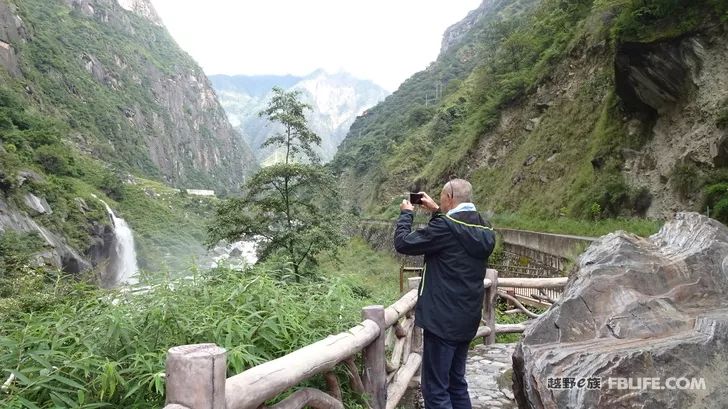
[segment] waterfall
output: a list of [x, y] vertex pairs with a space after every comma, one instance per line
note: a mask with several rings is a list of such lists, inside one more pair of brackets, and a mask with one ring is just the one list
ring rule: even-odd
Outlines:
[[114, 233], [114, 246], [111, 250], [110, 259], [106, 269], [106, 276], [101, 279], [104, 286], [111, 287], [121, 284], [134, 284], [138, 283], [136, 276], [138, 272], [138, 268], [133, 233], [131, 229], [124, 219], [117, 217], [108, 204], [104, 201], [99, 199], [104, 205], [113, 223]]

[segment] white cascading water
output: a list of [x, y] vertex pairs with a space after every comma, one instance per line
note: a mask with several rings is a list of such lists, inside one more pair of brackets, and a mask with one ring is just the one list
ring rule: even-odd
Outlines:
[[114, 286], [122, 284], [134, 284], [138, 283], [136, 276], [138, 272], [138, 267], [134, 239], [132, 231], [124, 219], [117, 217], [113, 211], [107, 203], [99, 199], [104, 205], [113, 222], [115, 241], [115, 246], [114, 251], [115, 255], [115, 259], [111, 260], [107, 270], [108, 276], [103, 281], [108, 286]]

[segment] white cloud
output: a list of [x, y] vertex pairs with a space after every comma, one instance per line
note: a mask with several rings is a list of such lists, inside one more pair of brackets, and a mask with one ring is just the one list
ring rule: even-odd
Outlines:
[[176, 41], [199, 62], [208, 74], [288, 74], [303, 75], [321, 67], [329, 71], [345, 70], [361, 78], [370, 79], [390, 90], [396, 89], [399, 84], [414, 73], [423, 69], [437, 57], [444, 30], [461, 19], [480, 4], [481, 0], [373, 0], [365, 1], [325, 0], [265, 0], [259, 1], [236, 0], [151, 0]]

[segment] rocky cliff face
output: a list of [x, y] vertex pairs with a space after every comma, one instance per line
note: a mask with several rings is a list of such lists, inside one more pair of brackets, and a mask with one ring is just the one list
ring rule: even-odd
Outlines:
[[[615, 62], [617, 91], [631, 112], [637, 113], [641, 122], [654, 123], [649, 141], [641, 149], [627, 152], [622, 172], [631, 184], [649, 186], [654, 199], [647, 215], [665, 216], [682, 209], [695, 209], [700, 206], [699, 193], [689, 190], [681, 193], [674, 190], [674, 183], [679, 176], [675, 171], [681, 167], [694, 167], [705, 172], [728, 166], [728, 133], [718, 125], [717, 119], [728, 99], [728, 46], [728, 34], [719, 30], [707, 30], [701, 33], [674, 40], [625, 44], [618, 49]], [[691, 183], [700, 183], [697, 177]]]
[[488, 11], [488, 7], [493, 5], [494, 1], [484, 0], [480, 6], [476, 9], [471, 11], [464, 19], [448, 28], [443, 35], [443, 37], [440, 52], [442, 54], [446, 53], [449, 49], [461, 41], [485, 15]]
[[[198, 247], [203, 235], [199, 223], [192, 230], [185, 224], [198, 219], [188, 216], [193, 201], [174, 196], [161, 198], [147, 187], [137, 186], [140, 179], [147, 186], [157, 186], [155, 179], [178, 187], [237, 191], [245, 175], [257, 165], [248, 147], [228, 121], [206, 76], [195, 62], [174, 43], [148, 0], [0, 0], [0, 239], [11, 237], [10, 231], [22, 236], [36, 235], [42, 248], [34, 257], [34, 264], [46, 264], [74, 274], [92, 269], [103, 270], [115, 251], [114, 229], [105, 210], [94, 194], [105, 199], [144, 235], [136, 243], [145, 268], [161, 268], [161, 260], [176, 257]], [[183, 202], [185, 210], [178, 218], [173, 204]], [[168, 220], [176, 220], [171, 232]]]
[[212, 76], [211, 80], [232, 123], [239, 129], [262, 163], [273, 163], [277, 159], [274, 151], [260, 147], [266, 138], [280, 130], [270, 124], [264, 119], [258, 117], [258, 112], [264, 109], [269, 99], [271, 87], [276, 86], [289, 90], [299, 90], [302, 94], [302, 99], [312, 106], [312, 111], [308, 115], [309, 125], [322, 139], [321, 148], [317, 151], [324, 161], [330, 161], [355, 118], [366, 110], [385, 98], [388, 94], [385, 90], [369, 81], [359, 80], [345, 73], [329, 74], [321, 69], [305, 77], [282, 76], [278, 77], [272, 76], [247, 77], [243, 76]]
[[728, 146], [727, 28], [728, 8], [723, 2], [702, 1], [687, 3], [596, 2], [579, 1], [566, 8], [562, 2], [516, 1], [487, 1], [444, 34], [441, 54], [431, 66], [407, 80], [393, 95], [353, 123], [334, 160], [344, 188], [364, 199], [366, 212], [381, 213], [391, 209], [402, 193], [414, 185], [436, 190], [453, 175], [469, 178], [473, 182], [478, 203], [496, 212], [518, 212], [541, 218], [568, 216], [588, 219], [623, 216], [667, 217], [679, 210], [707, 211], [728, 222], [727, 201], [720, 187], [727, 182]]
[[[133, 12], [147, 19], [153, 23], [158, 25], [162, 25], [162, 22], [156, 11], [153, 6], [149, 0], [117, 0], [118, 4], [123, 8], [128, 11]], [[81, 0], [70, 0], [77, 2]]]
[[57, 0], [49, 2], [1, 0], [0, 8], [0, 62], [19, 84], [24, 84], [31, 100], [43, 109], [61, 117], [77, 130], [75, 142], [80, 148], [124, 168], [163, 179], [168, 183], [184, 187], [237, 188], [245, 174], [256, 166], [250, 151], [228, 122], [207, 78], [193, 60], [177, 47], [164, 28], [151, 3], [147, 0]]

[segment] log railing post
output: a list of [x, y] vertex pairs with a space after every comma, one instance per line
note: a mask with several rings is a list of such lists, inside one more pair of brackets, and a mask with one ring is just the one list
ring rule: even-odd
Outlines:
[[[410, 352], [418, 353], [421, 357], [423, 352], [423, 336], [422, 329], [415, 325], [413, 329], [412, 336], [411, 347]], [[415, 289], [419, 289], [420, 283], [422, 279], [421, 277], [414, 277], [408, 279], [408, 289], [411, 290]], [[418, 367], [415, 376], [420, 376], [421, 367]], [[416, 306], [412, 311], [412, 319], [416, 318], [415, 312]]]
[[384, 409], [386, 405], [386, 376], [385, 335], [385, 322], [384, 307], [379, 305], [363, 307], [362, 316], [364, 320], [368, 319], [377, 323], [380, 328], [380, 334], [373, 342], [364, 349], [363, 353], [364, 365], [363, 382], [365, 391], [369, 398], [370, 405], [372, 409]]
[[225, 390], [227, 363], [226, 365], [226, 350], [214, 344], [197, 344], [193, 345], [177, 346], [169, 349], [166, 360], [166, 405], [179, 405], [191, 409], [226, 409]]
[[489, 345], [495, 343], [496, 337], [496, 304], [498, 293], [498, 274], [497, 270], [491, 269], [487, 269], [485, 278], [491, 280], [491, 285], [486, 289], [483, 306], [483, 318], [487, 326], [491, 329], [490, 333], [483, 338], [484, 344]]

